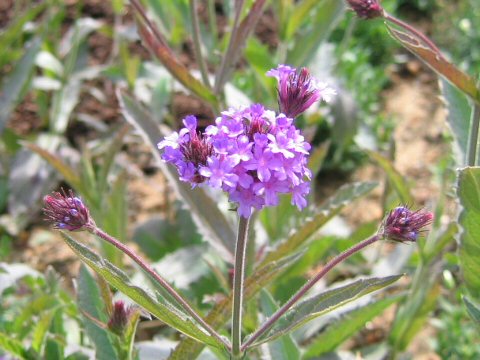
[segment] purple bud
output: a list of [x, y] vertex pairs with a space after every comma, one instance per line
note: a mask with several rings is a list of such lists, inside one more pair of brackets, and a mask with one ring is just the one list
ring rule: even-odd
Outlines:
[[295, 118], [309, 108], [316, 102], [323, 99], [328, 102], [332, 96], [336, 94], [335, 90], [324, 83], [318, 82], [315, 78], [311, 76], [309, 72], [306, 68], [302, 68], [298, 71], [289, 66], [283, 65], [279, 65], [277, 69], [273, 69], [267, 72], [267, 76], [271, 76], [277, 78], [278, 82], [278, 101], [281, 112], [290, 118]]
[[347, 0], [347, 2], [350, 6], [352, 10], [356, 12], [357, 16], [364, 19], [371, 19], [384, 16], [384, 11], [382, 7], [377, 0]]
[[411, 211], [407, 206], [399, 206], [392, 210], [385, 219], [380, 232], [380, 235], [385, 239], [402, 242], [415, 242], [418, 238], [424, 227], [428, 226], [433, 221], [433, 213], [421, 210], [415, 211]]
[[85, 206], [80, 198], [74, 196], [73, 192], [69, 190], [68, 194], [62, 190], [62, 193], [58, 192], [54, 192], [50, 195], [46, 195], [43, 200], [44, 202], [44, 206], [43, 210], [48, 220], [52, 222], [55, 228], [64, 230], [73, 231], [83, 230], [94, 225], [94, 221], [90, 216], [88, 208]]
[[134, 307], [125, 305], [123, 301], [119, 300], [114, 303], [112, 313], [109, 320], [107, 324], [108, 329], [109, 329], [113, 332], [118, 335], [123, 335], [126, 329], [134, 315], [138, 313], [138, 309]]

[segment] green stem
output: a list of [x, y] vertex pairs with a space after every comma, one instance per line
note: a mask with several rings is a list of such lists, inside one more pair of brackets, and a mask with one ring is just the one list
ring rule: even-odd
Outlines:
[[201, 74], [203, 82], [206, 86], [210, 88], [210, 85], [207, 68], [205, 63], [205, 59], [203, 58], [201, 49], [200, 30], [197, 11], [196, 12], [197, 4], [197, 0], [190, 0], [190, 7], [192, 23], [193, 33], [192, 35], [193, 39], [195, 57], [197, 61]]
[[175, 299], [185, 310], [190, 315], [213, 337], [222, 343], [228, 348], [230, 348], [230, 344], [223, 338], [207, 323], [205, 321], [177, 291], [138, 255], [131, 249], [113, 237], [94, 225], [86, 227], [88, 231], [113, 245], [132, 259]]
[[474, 166], [479, 164], [479, 157], [478, 159], [480, 148], [479, 136], [480, 120], [480, 106], [475, 104], [472, 107], [472, 112], [470, 122], [469, 136], [467, 148], [468, 153], [467, 154], [467, 166]]
[[242, 319], [243, 295], [245, 268], [246, 248], [247, 246], [249, 222], [250, 218], [245, 218], [241, 215], [239, 219], [236, 247], [235, 252], [235, 262], [233, 283], [232, 326], [231, 338], [232, 348], [232, 359], [241, 359], [241, 341]]
[[327, 263], [322, 269], [322, 270], [313, 277], [299, 290], [258, 329], [254, 332], [242, 346], [240, 350], [244, 351], [268, 330], [298, 301], [321, 279], [333, 268], [341, 262], [364, 248], [380, 239], [379, 235], [374, 235], [350, 248], [338, 255]]

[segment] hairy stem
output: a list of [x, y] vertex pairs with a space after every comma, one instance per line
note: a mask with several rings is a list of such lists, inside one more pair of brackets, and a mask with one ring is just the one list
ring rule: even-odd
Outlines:
[[88, 228], [90, 232], [111, 244], [131, 258], [134, 261], [146, 272], [161, 286], [184, 308], [186, 312], [194, 318], [210, 335], [222, 343], [228, 348], [230, 348], [230, 344], [224, 339], [207, 323], [202, 318], [175, 289], [152, 268], [138, 255], [128, 247], [96, 226], [92, 226]]
[[364, 248], [380, 239], [379, 235], [374, 235], [341, 253], [331, 260], [313, 277], [299, 290], [280, 308], [266, 321], [262, 324], [260, 328], [255, 331], [241, 347], [242, 351], [244, 351], [268, 330], [298, 301], [321, 279], [333, 268], [341, 262]]
[[242, 319], [243, 295], [246, 250], [248, 237], [249, 218], [245, 218], [241, 215], [239, 219], [236, 247], [235, 252], [235, 262], [233, 282], [232, 327], [231, 337], [232, 349], [232, 359], [237, 359], [241, 358], [241, 341]]

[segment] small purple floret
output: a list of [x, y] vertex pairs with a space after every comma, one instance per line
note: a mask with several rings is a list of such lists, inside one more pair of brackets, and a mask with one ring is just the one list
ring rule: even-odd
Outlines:
[[43, 200], [44, 202], [44, 206], [43, 210], [48, 220], [52, 222], [55, 228], [64, 230], [73, 231], [85, 230], [86, 228], [94, 225], [93, 219], [90, 216], [89, 211], [80, 198], [74, 196], [73, 190], [69, 190], [69, 192], [62, 191], [62, 193], [58, 192], [54, 192], [50, 195], [46, 195]]

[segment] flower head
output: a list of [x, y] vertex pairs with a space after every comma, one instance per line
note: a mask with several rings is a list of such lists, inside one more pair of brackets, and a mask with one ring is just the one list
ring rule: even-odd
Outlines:
[[348, 5], [349, 4], [353, 11], [355, 11], [358, 17], [365, 19], [371, 19], [383, 16], [384, 12], [382, 7], [377, 0], [347, 0]]
[[134, 317], [139, 315], [139, 309], [132, 306], [127, 306], [123, 301], [119, 300], [114, 303], [113, 306], [112, 313], [110, 314], [110, 318], [107, 324], [108, 329], [118, 335], [123, 335], [123, 334], [127, 327]]
[[55, 228], [64, 230], [73, 231], [83, 230], [90, 226], [94, 225], [94, 221], [90, 216], [89, 211], [80, 198], [75, 196], [72, 190], [69, 190], [67, 194], [63, 189], [62, 193], [58, 192], [54, 192], [50, 195], [46, 195], [43, 200], [44, 202], [44, 206], [43, 210], [48, 220], [52, 222]]
[[415, 211], [411, 211], [408, 207], [400, 206], [392, 210], [387, 216], [381, 228], [380, 235], [385, 239], [402, 242], [415, 242], [418, 238], [424, 227], [430, 224], [433, 219], [433, 213], [421, 210]]
[[[306, 206], [306, 196], [310, 190], [309, 183], [311, 174], [307, 167], [307, 158], [310, 146], [293, 123], [293, 119], [266, 109], [260, 104], [225, 110], [216, 120], [214, 125], [207, 127], [204, 133], [194, 133], [187, 127], [183, 129], [159, 143], [159, 148], [164, 150], [162, 159], [176, 166], [180, 174], [180, 180], [189, 182], [193, 185], [203, 182], [215, 188], [220, 188], [229, 194], [230, 201], [237, 203], [239, 214], [244, 217], [250, 217], [253, 208], [260, 209], [266, 206], [276, 205], [280, 194], [292, 193], [292, 203], [300, 209]], [[197, 139], [197, 145], [191, 146], [192, 139]], [[185, 166], [190, 167], [186, 176]]]
[[305, 68], [301, 68], [299, 71], [287, 65], [279, 65], [276, 69], [272, 69], [267, 72], [267, 76], [275, 77], [278, 82], [278, 99], [280, 111], [290, 118], [294, 118], [304, 112], [316, 102], [322, 99], [328, 102], [336, 92], [325, 83], [320, 82], [310, 75], [309, 71]]

